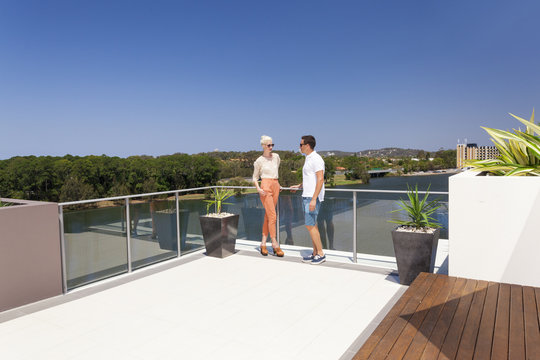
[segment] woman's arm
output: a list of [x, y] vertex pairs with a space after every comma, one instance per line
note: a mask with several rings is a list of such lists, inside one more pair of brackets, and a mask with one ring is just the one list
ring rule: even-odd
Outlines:
[[266, 194], [259, 185], [259, 180], [261, 172], [261, 166], [259, 162], [255, 160], [254, 165], [254, 171], [253, 175], [252, 180], [259, 194], [264, 195]]

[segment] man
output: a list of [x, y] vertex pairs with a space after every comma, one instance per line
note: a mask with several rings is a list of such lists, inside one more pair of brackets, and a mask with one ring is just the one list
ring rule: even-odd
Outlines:
[[320, 235], [317, 225], [317, 216], [320, 209], [321, 203], [324, 199], [324, 174], [325, 166], [324, 161], [320, 155], [314, 150], [316, 143], [315, 138], [311, 135], [306, 135], [301, 137], [300, 150], [306, 157], [303, 169], [303, 180], [302, 184], [291, 186], [296, 189], [303, 188], [302, 196], [305, 219], [305, 225], [310, 235], [313, 245], [313, 253], [309, 256], [303, 258], [303, 262], [308, 262], [315, 265], [320, 264], [327, 260], [323, 250]]

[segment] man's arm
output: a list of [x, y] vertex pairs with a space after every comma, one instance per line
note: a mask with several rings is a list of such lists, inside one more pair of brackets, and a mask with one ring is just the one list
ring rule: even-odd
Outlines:
[[323, 185], [324, 181], [324, 170], [320, 170], [316, 172], [316, 185], [314, 193], [312, 198], [310, 202], [309, 209], [311, 211], [315, 211], [316, 205], [316, 201], [319, 195]]

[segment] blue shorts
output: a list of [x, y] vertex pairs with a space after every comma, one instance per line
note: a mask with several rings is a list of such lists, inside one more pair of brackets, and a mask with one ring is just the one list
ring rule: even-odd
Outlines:
[[316, 201], [316, 206], [314, 211], [312, 213], [309, 209], [309, 205], [312, 199], [312, 198], [308, 197], [304, 197], [302, 198], [303, 202], [303, 205], [305, 221], [305, 225], [308, 226], [315, 226], [317, 222], [317, 218], [321, 205], [321, 203], [318, 198]]

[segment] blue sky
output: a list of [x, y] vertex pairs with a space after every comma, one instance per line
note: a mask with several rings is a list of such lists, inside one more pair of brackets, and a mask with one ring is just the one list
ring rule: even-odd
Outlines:
[[430, 150], [454, 148], [459, 138], [487, 146], [491, 142], [480, 126], [508, 129], [520, 126], [507, 112], [529, 117], [533, 107], [540, 107], [540, 1], [437, 1], [433, 0], [279, 1], [194, 1], [99, 1], [56, 1], [0, 0], [0, 160], [18, 155], [101, 155], [120, 156], [207, 152], [216, 149], [227, 151], [259, 150], [259, 135], [272, 135], [278, 150], [297, 150], [300, 135], [312, 134], [317, 138], [319, 150], [353, 151], [394, 146]]

